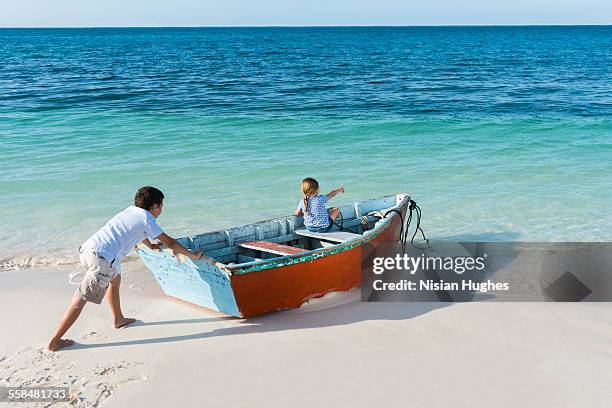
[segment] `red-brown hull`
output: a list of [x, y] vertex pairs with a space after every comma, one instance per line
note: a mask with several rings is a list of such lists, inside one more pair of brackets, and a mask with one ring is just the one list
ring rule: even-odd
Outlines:
[[[233, 275], [231, 281], [238, 308], [242, 316], [246, 318], [269, 312], [286, 309], [296, 308], [310, 299], [322, 296], [329, 292], [340, 291], [345, 291], [361, 286], [363, 244], [335, 253], [332, 248], [329, 255], [298, 263], [266, 269], [254, 272]], [[373, 245], [385, 242], [397, 242], [402, 222], [400, 217], [395, 214], [385, 228], [367, 243]], [[405, 215], [405, 206], [401, 212]]]

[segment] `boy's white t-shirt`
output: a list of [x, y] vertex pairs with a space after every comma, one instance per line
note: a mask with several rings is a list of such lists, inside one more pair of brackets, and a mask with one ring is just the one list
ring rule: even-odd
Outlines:
[[118, 271], [120, 270], [120, 260], [138, 243], [142, 241], [146, 238], [155, 239], [164, 232], [157, 223], [155, 217], [148, 211], [135, 206], [130, 206], [113, 217], [97, 232], [88, 239], [81, 247], [91, 249], [104, 258]]

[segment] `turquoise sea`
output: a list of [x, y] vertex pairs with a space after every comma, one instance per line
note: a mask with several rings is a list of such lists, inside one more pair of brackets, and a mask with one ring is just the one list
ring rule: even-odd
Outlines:
[[101, 29], [0, 29], [0, 263], [2, 270], [33, 265], [75, 262], [75, 248], [110, 217], [130, 203], [137, 187], [151, 184], [164, 190], [166, 200], [160, 224], [175, 237], [291, 213], [300, 199], [299, 182], [305, 175], [318, 178], [324, 191], [343, 185], [347, 193], [335, 199], [339, 203], [402, 191], [411, 193], [423, 210], [423, 228], [432, 239], [555, 241], [610, 241], [612, 237], [612, 27], [437, 27]]

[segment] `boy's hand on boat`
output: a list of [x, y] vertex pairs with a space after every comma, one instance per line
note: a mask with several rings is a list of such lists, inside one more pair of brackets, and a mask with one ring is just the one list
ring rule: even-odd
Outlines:
[[345, 191], [344, 187], [341, 187], [337, 189], [338, 192], [342, 193], [346, 192]]
[[189, 256], [191, 260], [196, 260], [201, 258], [203, 254], [202, 251], [201, 251], [197, 250], [199, 251], [191, 252], [190, 256]]

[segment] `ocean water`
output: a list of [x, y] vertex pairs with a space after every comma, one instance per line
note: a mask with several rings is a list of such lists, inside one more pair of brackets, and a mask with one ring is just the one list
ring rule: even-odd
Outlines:
[[317, 177], [325, 191], [344, 185], [346, 193], [333, 200], [340, 203], [397, 192], [410, 192], [423, 210], [423, 227], [431, 239], [554, 241], [612, 240], [612, 26], [590, 27], [248, 28], [139, 29], [0, 29], [0, 265], [4, 269], [33, 265], [75, 262], [75, 248], [115, 213], [130, 204], [139, 185], [155, 185], [166, 193], [165, 210], [159, 220], [168, 233], [177, 237], [291, 213], [300, 198], [299, 183], [304, 176]]

